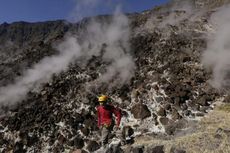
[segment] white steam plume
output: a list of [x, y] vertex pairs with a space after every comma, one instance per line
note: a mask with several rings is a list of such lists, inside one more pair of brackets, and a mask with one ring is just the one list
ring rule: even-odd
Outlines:
[[135, 66], [134, 62], [130, 54], [129, 37], [130, 33], [129, 29], [129, 25], [128, 18], [120, 13], [120, 12], [118, 8], [115, 13], [114, 17], [111, 23], [107, 25], [108, 24], [103, 24], [96, 22], [92, 23], [88, 28], [88, 31], [90, 34], [89, 40], [85, 43], [87, 44], [91, 44], [92, 48], [92, 49], [88, 51], [88, 55], [97, 55], [99, 54], [101, 50], [101, 45], [102, 47], [104, 43], [107, 46], [104, 48], [104, 52], [102, 57], [104, 61], [109, 63], [111, 64], [107, 67], [107, 71], [101, 75], [101, 77], [96, 81], [100, 82], [98, 83], [103, 82], [107, 83], [113, 80], [115, 84], [113, 85], [122, 84], [128, 81], [132, 76], [134, 72]]
[[[175, 2], [171, 9], [170, 8], [170, 12], [169, 16], [168, 16], [157, 26], [163, 28], [164, 27], [169, 24], [170, 25], [175, 25], [187, 18], [193, 13], [195, 8], [194, 4], [190, 1], [184, 0], [186, 1], [181, 1]], [[182, 11], [180, 13], [176, 12], [178, 11]]]
[[103, 23], [92, 21], [87, 28], [86, 38], [82, 41], [80, 46], [77, 40], [77, 36], [66, 36], [66, 40], [61, 43], [56, 47], [60, 54], [45, 58], [35, 65], [30, 69], [23, 73], [23, 75], [15, 80], [15, 83], [8, 85], [4, 87], [0, 88], [0, 105], [12, 105], [26, 98], [27, 93], [37, 87], [51, 79], [53, 74], [66, 70], [71, 62], [76, 60], [83, 61], [82, 65], [85, 65], [92, 56], [92, 55], [97, 56], [102, 55], [102, 60], [110, 65], [106, 66], [106, 71], [101, 73], [101, 76], [95, 81], [99, 84], [103, 82], [104, 83], [110, 83], [111, 87], [113, 83], [113, 85], [127, 83], [132, 76], [134, 72], [135, 66], [134, 62], [130, 54], [129, 39], [129, 22], [127, 17], [120, 13], [118, 8], [111, 22], [107, 23]]
[[98, 0], [75, 0], [73, 1], [77, 4], [75, 4], [75, 8], [74, 9], [70, 15], [69, 19], [75, 22], [81, 20], [85, 17], [92, 15], [92, 12], [96, 10], [94, 9], [99, 5], [100, 1]]
[[58, 50], [60, 51], [58, 55], [54, 55], [50, 57], [47, 57], [43, 59], [37, 64], [35, 65], [30, 69], [24, 72], [22, 76], [16, 79], [14, 84], [7, 85], [6, 87], [1, 87], [0, 90], [0, 104], [9, 105], [11, 105], [18, 101], [19, 101], [23, 100], [28, 92], [41, 84], [46, 82], [51, 79], [52, 75], [55, 73], [60, 73], [61, 71], [66, 69], [71, 61], [75, 58], [81, 56], [81, 48], [78, 44], [76, 39], [74, 38], [67, 38], [65, 42], [67, 43], [58, 45]]
[[73, 0], [71, 1], [75, 2], [75, 6], [72, 12], [69, 17], [69, 20], [75, 22], [82, 20], [83, 18], [92, 16], [96, 14], [99, 14], [112, 11], [113, 10], [121, 3], [120, 0]]
[[[171, 8], [163, 8], [159, 10], [160, 11], [155, 14], [152, 14], [146, 22], [144, 26], [137, 30], [140, 31], [145, 31], [146, 28], [147, 32], [150, 32], [156, 28], [162, 29], [166, 27], [168, 25], [176, 25], [180, 23], [182, 21], [186, 19], [196, 18], [195, 17], [193, 14], [195, 9], [195, 6], [193, 2], [188, 0], [183, 0], [185, 1], [178, 0], [180, 1], [173, 1], [170, 7]], [[159, 17], [160, 14], [160, 19]]]
[[214, 28], [215, 26], [216, 28], [216, 33], [214, 34], [210, 37], [210, 41], [208, 42], [208, 46], [203, 55], [203, 59], [202, 59], [204, 66], [212, 71], [213, 75], [211, 82], [212, 86], [218, 89], [225, 89], [230, 87], [230, 35], [230, 31], [229, 26], [230, 28], [230, 5], [221, 8], [215, 13], [211, 16], [211, 22]]

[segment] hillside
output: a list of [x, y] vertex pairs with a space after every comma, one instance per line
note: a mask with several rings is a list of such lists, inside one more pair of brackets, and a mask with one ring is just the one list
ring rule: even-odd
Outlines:
[[175, 0], [167, 4], [139, 13], [124, 15], [118, 13], [114, 16], [100, 16], [84, 19], [77, 23], [70, 23], [66, 21], [52, 21], [36, 23], [18, 22], [10, 24], [4, 23], [0, 25], [0, 148], [1, 152], [71, 152], [79, 148], [85, 152], [95, 152], [100, 148], [96, 109], [98, 95], [105, 94], [110, 95], [112, 104], [119, 107], [124, 111], [121, 124], [123, 136], [127, 138], [127, 145], [119, 146], [114, 138], [110, 145], [112, 147], [106, 152], [168, 152], [172, 153], [181, 152], [229, 152], [229, 109], [228, 104], [223, 105], [222, 102], [229, 102], [228, 90], [229, 86], [228, 49], [229, 32], [228, 28], [229, 22], [227, 0], [213, 1], [190, 0], [182, 1]]

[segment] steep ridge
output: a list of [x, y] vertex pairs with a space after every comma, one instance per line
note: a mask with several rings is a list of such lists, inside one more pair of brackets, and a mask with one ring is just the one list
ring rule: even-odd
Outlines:
[[[140, 135], [147, 137], [159, 137], [163, 139], [171, 139], [181, 131], [185, 131], [183, 135], [187, 133], [185, 129], [189, 132], [193, 128], [192, 123], [212, 110], [215, 102], [223, 99], [223, 94], [214, 89], [208, 82], [211, 77], [211, 72], [205, 70], [201, 62], [201, 57], [208, 44], [207, 39], [209, 34], [216, 30], [208, 20], [218, 7], [229, 1], [220, 1], [214, 5], [212, 2], [206, 3], [196, 0], [184, 3], [176, 1], [141, 13], [128, 15], [131, 29], [130, 35], [131, 55], [135, 63], [135, 72], [130, 81], [125, 84], [114, 86], [110, 84], [97, 84], [97, 80], [106, 69], [108, 62], [103, 60], [103, 45], [98, 56], [92, 55], [83, 66], [81, 61], [72, 62], [65, 71], [53, 75], [51, 80], [45, 83], [38, 89], [31, 90], [23, 101], [12, 106], [2, 105], [0, 124], [0, 146], [1, 152], [67, 152], [76, 149], [83, 149], [89, 152], [93, 152], [100, 148], [98, 128], [96, 122], [96, 114], [97, 96], [102, 93], [108, 94], [111, 98], [114, 105], [121, 107], [123, 111], [122, 126], [124, 134], [131, 146]], [[45, 57], [54, 55], [58, 53], [54, 46], [64, 41], [66, 35], [77, 34], [79, 41], [83, 43], [83, 38], [88, 36], [86, 26], [90, 23], [91, 17], [76, 24], [59, 21], [39, 23], [30, 23], [20, 22], [0, 25], [1, 59], [0, 70], [0, 86], [6, 86], [25, 71]], [[95, 19], [107, 23], [111, 22], [111, 16], [100, 16]], [[207, 6], [208, 10], [200, 9], [200, 6]], [[145, 152], [150, 152], [152, 148], [147, 148]], [[124, 147], [119, 152], [126, 151]]]

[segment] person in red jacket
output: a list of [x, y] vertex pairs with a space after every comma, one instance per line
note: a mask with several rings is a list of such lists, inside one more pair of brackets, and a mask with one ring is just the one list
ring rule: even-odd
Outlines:
[[100, 104], [97, 108], [98, 118], [98, 126], [101, 130], [101, 134], [102, 136], [101, 140], [102, 142], [102, 146], [105, 146], [108, 142], [108, 137], [112, 130], [114, 125], [113, 114], [116, 116], [116, 129], [120, 129], [119, 128], [121, 117], [121, 110], [119, 108], [115, 108], [115, 107], [107, 103], [108, 99], [108, 96], [104, 95], [103, 95], [98, 98], [99, 105]]

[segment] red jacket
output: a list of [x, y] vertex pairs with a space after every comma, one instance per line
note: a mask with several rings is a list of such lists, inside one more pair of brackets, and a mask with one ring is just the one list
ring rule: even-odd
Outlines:
[[101, 105], [97, 107], [98, 117], [98, 127], [102, 126], [100, 125], [105, 125], [110, 126], [112, 122], [112, 114], [115, 114], [116, 118], [116, 125], [118, 126], [120, 125], [121, 115], [121, 110], [111, 105]]

